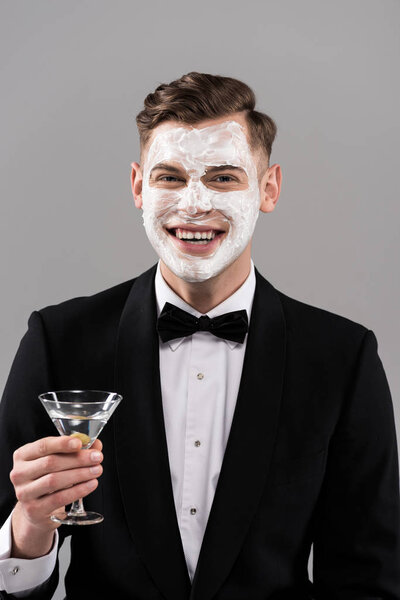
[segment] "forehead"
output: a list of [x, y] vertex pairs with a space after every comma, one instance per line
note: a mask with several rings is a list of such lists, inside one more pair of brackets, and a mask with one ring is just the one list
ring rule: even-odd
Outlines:
[[220, 117], [207, 119], [193, 124], [184, 123], [177, 120], [172, 119], [161, 122], [158, 126], [151, 130], [150, 137], [146, 145], [148, 151], [155, 136], [164, 131], [174, 128], [185, 128], [189, 130], [196, 129], [202, 129], [217, 125], [223, 124], [229, 121], [236, 121], [242, 128], [250, 146], [250, 137], [246, 114], [244, 110]]
[[146, 163], [149, 168], [156, 163], [169, 160], [181, 162], [184, 166], [193, 167], [197, 164], [208, 165], [218, 165], [229, 164], [239, 166], [246, 166], [252, 159], [244, 126], [235, 120], [226, 120], [202, 127], [183, 126], [175, 122], [167, 122], [162, 124], [155, 130], [147, 152]]

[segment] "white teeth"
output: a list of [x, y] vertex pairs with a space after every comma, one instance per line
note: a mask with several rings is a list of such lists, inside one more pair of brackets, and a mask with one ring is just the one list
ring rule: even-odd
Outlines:
[[211, 240], [215, 238], [216, 233], [215, 230], [205, 231], [191, 231], [178, 228], [175, 231], [175, 235], [180, 239], [201, 241], [205, 240], [205, 243], [207, 243], [207, 240]]

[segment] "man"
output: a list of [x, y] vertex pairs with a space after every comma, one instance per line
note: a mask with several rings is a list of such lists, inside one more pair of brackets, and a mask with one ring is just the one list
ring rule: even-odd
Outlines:
[[[233, 79], [191, 72], [149, 95], [137, 119], [141, 140], [141, 164], [132, 164], [132, 189], [136, 206], [142, 210], [147, 236], [161, 259], [159, 264], [137, 278], [88, 298], [78, 298], [33, 313], [13, 365], [1, 405], [1, 509], [3, 544], [1, 568], [4, 599], [25, 590], [30, 598], [50, 598], [57, 584], [56, 549], [71, 534], [71, 564], [66, 577], [67, 598], [119, 598], [184, 600], [339, 599], [400, 599], [400, 510], [397, 444], [390, 393], [373, 332], [345, 318], [285, 296], [261, 276], [251, 263], [251, 240], [259, 211], [272, 212], [280, 195], [281, 167], [268, 164], [276, 127], [269, 117], [255, 111], [254, 93], [243, 83]], [[55, 437], [53, 426], [39, 404], [37, 394], [54, 389], [100, 389], [120, 392], [124, 398], [96, 444], [97, 458], [68, 437]], [[104, 523], [89, 527], [58, 527], [48, 516], [83, 495], [86, 507], [104, 513]], [[313, 543], [313, 584], [308, 580], [307, 563]]]

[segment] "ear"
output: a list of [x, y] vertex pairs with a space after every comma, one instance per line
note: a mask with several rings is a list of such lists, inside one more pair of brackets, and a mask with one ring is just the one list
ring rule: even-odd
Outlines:
[[269, 167], [262, 178], [260, 185], [260, 210], [265, 213], [272, 212], [274, 209], [279, 197], [282, 177], [280, 165], [275, 164]]
[[132, 192], [134, 199], [135, 205], [138, 209], [142, 209], [142, 189], [143, 177], [140, 165], [134, 161], [131, 165], [132, 169], [131, 174], [131, 186]]

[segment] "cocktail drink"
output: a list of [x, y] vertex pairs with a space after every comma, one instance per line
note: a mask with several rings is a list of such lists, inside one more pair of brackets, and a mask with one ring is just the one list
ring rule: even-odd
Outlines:
[[[54, 391], [40, 394], [39, 399], [56, 427], [60, 435], [74, 436], [80, 439], [82, 443], [82, 449], [89, 449], [92, 445], [115, 410], [122, 398], [118, 393], [94, 390], [67, 390], [65, 391]], [[50, 517], [54, 522], [71, 525], [86, 525], [102, 522], [104, 518], [100, 513], [84, 511], [82, 498], [72, 503], [70, 512], [60, 512]]]

